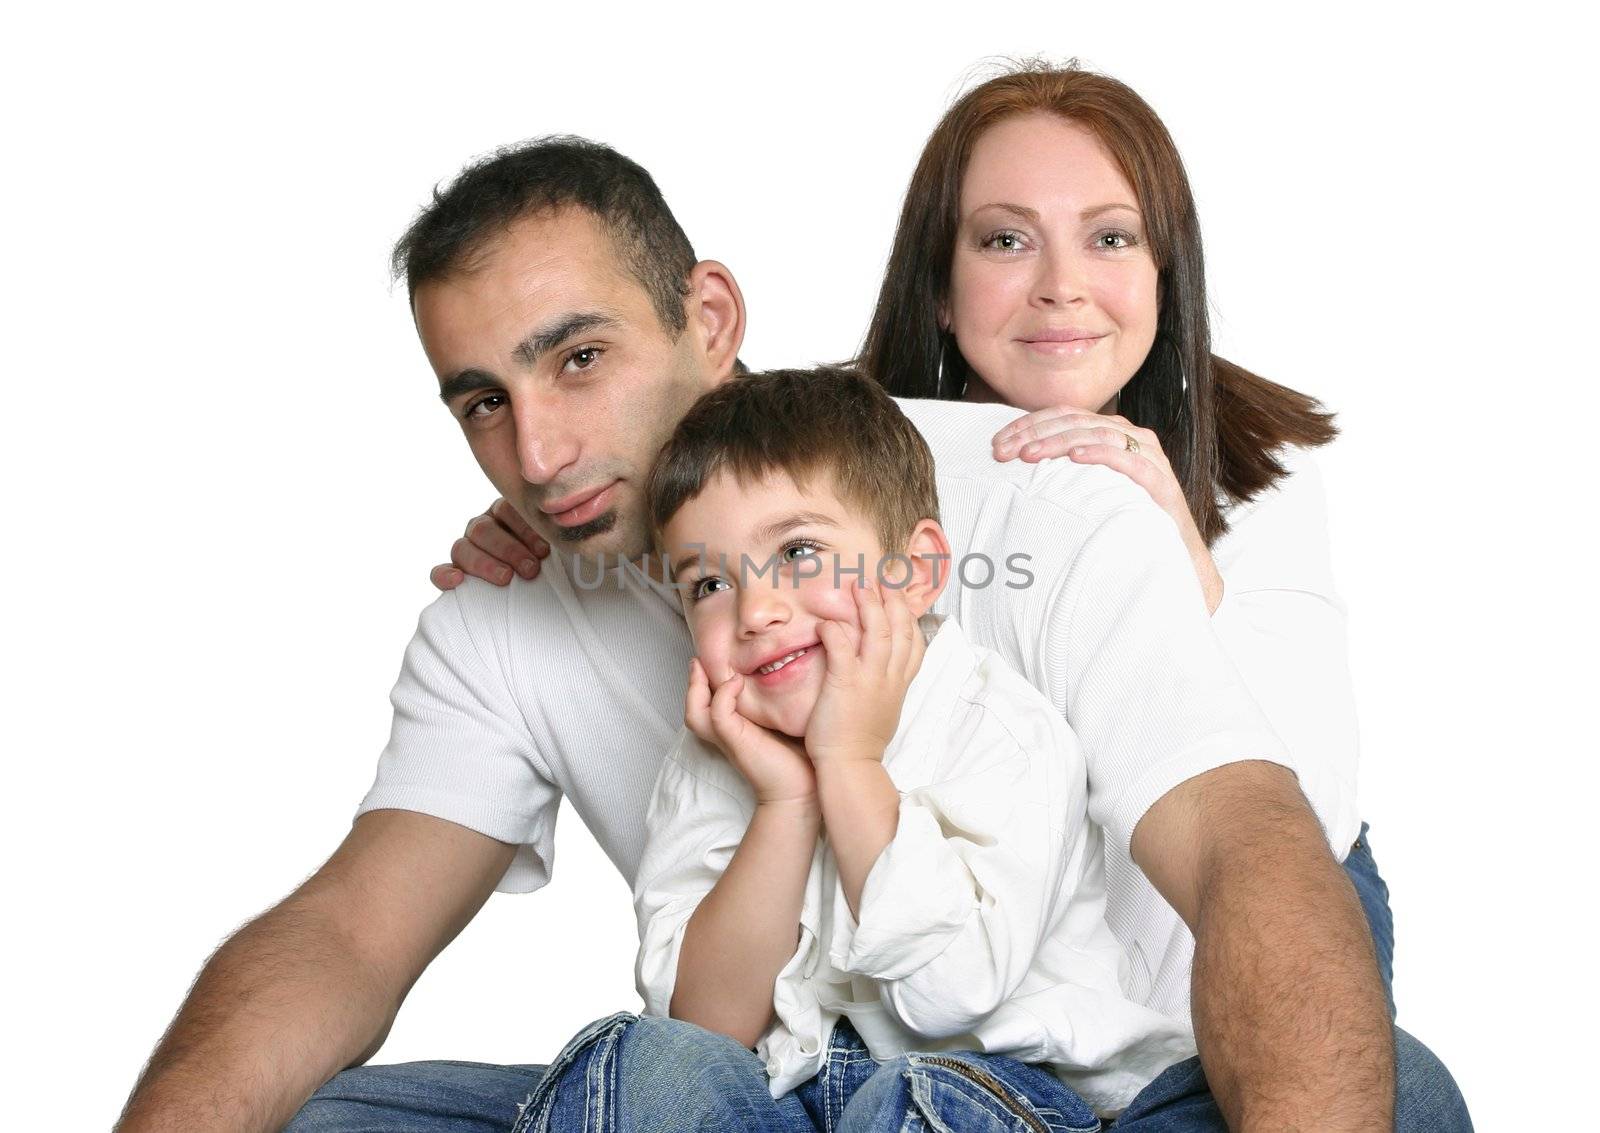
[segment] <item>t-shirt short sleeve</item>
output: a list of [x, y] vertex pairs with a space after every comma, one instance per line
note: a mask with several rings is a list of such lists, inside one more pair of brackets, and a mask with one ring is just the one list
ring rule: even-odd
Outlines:
[[529, 892], [547, 884], [553, 864], [553, 835], [561, 796], [536, 753], [502, 669], [488, 643], [474, 634], [465, 617], [458, 594], [446, 592], [423, 612], [391, 695], [393, 714], [391, 735], [379, 761], [375, 782], [358, 808], [357, 815], [380, 809], [406, 809], [442, 818], [519, 848], [498, 889], [505, 892]]
[[[1036, 627], [1040, 684], [1073, 726], [1089, 764], [1089, 814], [1107, 832], [1109, 844], [1127, 854], [1135, 827], [1149, 807], [1175, 786], [1210, 769], [1241, 760], [1268, 760], [1295, 769], [1288, 752], [1256, 704], [1212, 630], [1194, 573], [1172, 521], [1155, 507], [1129, 505], [1106, 514], [1059, 574], [1040, 576], [1040, 586], [1022, 603], [1024, 619]], [[1023, 545], [1043, 546], [1046, 532], [1013, 531]], [[1040, 522], [1022, 512], [1021, 522]]]

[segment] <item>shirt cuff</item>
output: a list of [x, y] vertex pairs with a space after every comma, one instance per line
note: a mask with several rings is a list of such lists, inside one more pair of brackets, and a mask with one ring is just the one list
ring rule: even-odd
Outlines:
[[[838, 969], [880, 980], [902, 979], [925, 966], [946, 950], [972, 914], [976, 898], [969, 885], [951, 884], [950, 879], [964, 874], [932, 811], [903, 801], [895, 835], [877, 859], [863, 886], [859, 921], [834, 938], [830, 959]], [[842, 893], [838, 895], [840, 909], [847, 908]]]

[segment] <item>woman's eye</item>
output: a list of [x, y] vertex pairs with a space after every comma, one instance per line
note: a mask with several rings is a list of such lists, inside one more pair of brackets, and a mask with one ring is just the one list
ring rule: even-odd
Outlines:
[[1022, 235], [1014, 231], [1005, 230], [987, 236], [982, 243], [984, 247], [1010, 252], [1020, 250], [1023, 244]]
[[584, 347], [575, 351], [568, 357], [565, 368], [573, 370], [583, 370], [592, 367], [603, 352], [600, 347]]
[[727, 582], [721, 578], [711, 577], [698, 580], [690, 591], [692, 600], [697, 601], [728, 586]]
[[1129, 233], [1117, 231], [1103, 233], [1096, 237], [1095, 243], [1099, 247], [1110, 250], [1119, 250], [1131, 247], [1136, 243], [1135, 238]]
[[492, 394], [473, 401], [467, 406], [462, 415], [464, 419], [481, 419], [487, 417], [506, 402], [506, 396], [502, 394]]

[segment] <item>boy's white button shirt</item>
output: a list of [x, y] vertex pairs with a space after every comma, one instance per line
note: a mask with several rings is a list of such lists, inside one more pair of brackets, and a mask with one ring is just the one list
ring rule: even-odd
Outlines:
[[[1128, 856], [1133, 825], [1163, 793], [1196, 774], [1236, 760], [1266, 759], [1294, 769], [1341, 860], [1355, 837], [1355, 734], [1341, 609], [1331, 587], [1320, 481], [1304, 453], [1285, 453], [1292, 475], [1254, 504], [1230, 513], [1234, 528], [1212, 549], [1227, 586], [1222, 606], [1210, 620], [1175, 525], [1136, 484], [1108, 469], [1059, 461], [996, 463], [988, 439], [1019, 414], [1008, 406], [901, 400], [935, 456], [942, 521], [957, 559], [981, 551], [997, 568], [987, 585], [978, 561], [952, 576], [936, 610], [955, 615], [970, 641], [995, 651], [1039, 688], [1073, 728], [1088, 764], [1088, 814], [1105, 832], [1109, 924], [1133, 962], [1133, 997], [1187, 1024], [1193, 937]], [[425, 609], [394, 689], [392, 733], [360, 812], [394, 807], [432, 814], [520, 847], [500, 889], [534, 891], [550, 878], [555, 818], [563, 798], [571, 804], [631, 886], [638, 872], [646, 811], [661, 760], [680, 732], [690, 640], [677, 595], [626, 566], [601, 578], [552, 554], [539, 578], [500, 589], [473, 579]], [[1013, 590], [1007, 559], [1021, 553], [1033, 584]]]
[[[1102, 837], [1086, 820], [1086, 767], [1073, 735], [1049, 701], [994, 653], [971, 645], [954, 620], [945, 619], [933, 635], [882, 761], [901, 798], [897, 831], [865, 880], [859, 925], [851, 916], [824, 833], [812, 858], [795, 954], [775, 981], [775, 1024], [757, 1046], [779, 1097], [821, 1070], [834, 1024], [847, 1015], [876, 1058], [940, 1049], [985, 1050], [1055, 1067], [1059, 1075], [1102, 1113], [1117, 1113], [1161, 1069], [1194, 1053], [1189, 1029], [1126, 996], [1130, 974], [1124, 953], [1106, 924]], [[637, 977], [649, 1013], [668, 1015], [686, 923], [727, 867], [755, 812], [755, 795], [731, 763], [684, 729], [664, 762], [648, 814], [646, 845], [634, 892], [641, 938]]]

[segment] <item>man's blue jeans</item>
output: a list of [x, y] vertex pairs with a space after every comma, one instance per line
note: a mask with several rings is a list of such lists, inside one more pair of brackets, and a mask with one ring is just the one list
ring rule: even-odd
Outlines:
[[[292, 1133], [374, 1133], [399, 1129], [411, 1133], [506, 1133], [522, 1114], [522, 1108], [546, 1077], [543, 1066], [492, 1066], [459, 1062], [425, 1062], [391, 1066], [361, 1067], [342, 1072], [320, 1090], [288, 1128]], [[1447, 1131], [1472, 1128], [1464, 1102], [1450, 1073], [1424, 1045], [1397, 1028], [1397, 1130]], [[1114, 1127], [1120, 1133], [1169, 1133], [1225, 1129], [1197, 1058], [1172, 1066], [1142, 1091]], [[1386, 989], [1391, 985], [1394, 934], [1387, 889], [1372, 858], [1366, 827], [1344, 865], [1366, 911]], [[615, 1099], [627, 1087], [643, 1110], [637, 1115], [638, 1129], [694, 1128], [693, 1099], [680, 1085], [695, 1078], [681, 1077], [674, 1095], [644, 1096], [639, 1082], [592, 1082], [599, 1097]], [[662, 1067], [690, 1065], [684, 1074], [695, 1074], [701, 1054], [694, 1043], [682, 1043], [682, 1035], [652, 1022], [648, 1028], [622, 1028], [618, 1041], [631, 1030], [635, 1046], [654, 1045], [646, 1061]], [[714, 1075], [707, 1086], [724, 1095], [737, 1095], [734, 1076], [719, 1082]], [[714, 1061], [724, 1075], [737, 1059]], [[738, 1051], [732, 1040], [709, 1037]], [[649, 1113], [664, 1106], [672, 1108], [670, 1113]]]

